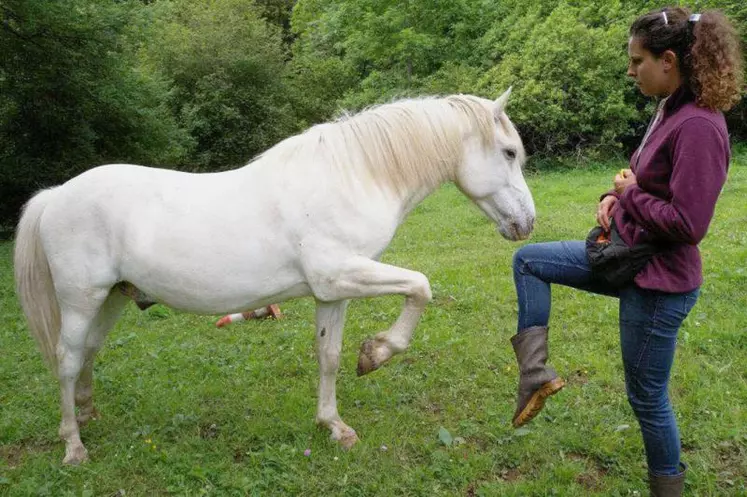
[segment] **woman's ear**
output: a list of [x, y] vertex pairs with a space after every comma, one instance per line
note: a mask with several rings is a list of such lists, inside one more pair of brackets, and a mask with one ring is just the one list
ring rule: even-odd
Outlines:
[[677, 67], [678, 58], [676, 54], [671, 50], [665, 50], [660, 57], [664, 65], [665, 72], [671, 70]]

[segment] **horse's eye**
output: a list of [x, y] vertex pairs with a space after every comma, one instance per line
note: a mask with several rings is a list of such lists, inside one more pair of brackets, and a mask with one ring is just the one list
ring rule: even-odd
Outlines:
[[508, 149], [503, 149], [503, 153], [506, 158], [510, 161], [513, 161], [516, 157], [516, 150], [511, 148], [506, 148]]

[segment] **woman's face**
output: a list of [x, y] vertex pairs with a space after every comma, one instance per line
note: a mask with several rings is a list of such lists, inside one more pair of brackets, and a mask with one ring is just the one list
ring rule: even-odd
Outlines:
[[643, 47], [638, 39], [630, 37], [628, 47], [629, 62], [627, 75], [635, 80], [635, 84], [644, 95], [655, 97], [667, 97], [679, 84], [673, 85], [673, 77], [678, 76], [673, 73], [673, 62], [671, 58], [674, 54], [668, 51], [658, 57]]

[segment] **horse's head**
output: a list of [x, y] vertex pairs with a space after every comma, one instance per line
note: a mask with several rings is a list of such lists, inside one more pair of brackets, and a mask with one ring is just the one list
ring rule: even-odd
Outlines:
[[456, 174], [456, 184], [468, 197], [472, 199], [487, 216], [495, 222], [501, 235], [510, 240], [519, 240], [528, 238], [533, 229], [535, 210], [533, 199], [523, 176], [522, 167], [525, 160], [525, 154], [522, 142], [515, 128], [504, 111], [511, 90], [510, 89], [493, 102], [489, 101], [484, 102], [492, 112], [492, 136], [487, 138], [485, 130], [473, 129], [467, 132], [464, 140], [465, 150], [464, 159], [458, 167]]

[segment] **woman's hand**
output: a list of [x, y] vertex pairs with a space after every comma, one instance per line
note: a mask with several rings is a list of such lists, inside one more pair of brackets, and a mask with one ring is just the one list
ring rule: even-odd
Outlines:
[[608, 195], [601, 200], [598, 206], [596, 216], [598, 224], [606, 231], [610, 231], [610, 221], [614, 208], [619, 200], [614, 195]]
[[627, 187], [636, 184], [636, 177], [634, 173], [629, 169], [623, 169], [614, 177], [614, 188], [617, 194], [622, 194]]

